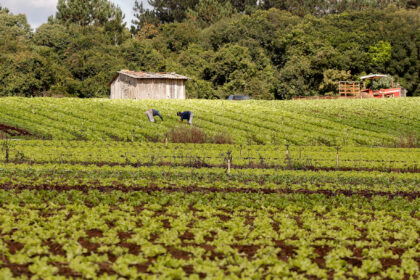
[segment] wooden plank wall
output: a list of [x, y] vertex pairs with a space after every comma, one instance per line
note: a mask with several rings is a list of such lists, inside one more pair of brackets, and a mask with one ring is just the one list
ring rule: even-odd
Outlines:
[[186, 99], [185, 88], [185, 80], [165, 79], [136, 79], [120, 74], [118, 78], [111, 84], [111, 99]]

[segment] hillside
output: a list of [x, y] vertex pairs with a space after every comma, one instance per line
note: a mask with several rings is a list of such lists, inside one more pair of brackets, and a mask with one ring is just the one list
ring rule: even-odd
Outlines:
[[[11, 97], [0, 99], [0, 132], [3, 137], [34, 139], [91, 140], [108, 140], [146, 142], [163, 142], [169, 131], [180, 126], [176, 111], [190, 110], [194, 112], [194, 126], [199, 128], [209, 136], [222, 135], [226, 138], [231, 138], [234, 144], [280, 144], [303, 145], [409, 147], [418, 146], [420, 134], [420, 98], [370, 100], [335, 100], [279, 101], [253, 101], [239, 102], [200, 100], [188, 100], [184, 101], [170, 100], [158, 101], [150, 100], [134, 101], [128, 100], [53, 98], [21, 98]], [[144, 112], [150, 108], [158, 109], [163, 115], [165, 122], [149, 123]], [[184, 123], [181, 127], [189, 127]]]
[[[55, 96], [101, 98], [109, 96], [110, 90], [109, 84], [117, 72], [123, 69], [151, 72], [174, 72], [192, 78], [187, 84], [188, 98], [223, 99], [232, 94], [248, 94], [254, 99], [272, 100], [277, 99], [284, 100], [299, 96], [329, 96], [338, 93], [338, 81], [359, 81], [360, 77], [372, 73], [391, 74], [396, 83], [407, 90], [407, 96], [420, 96], [419, 65], [419, 44], [420, 14], [416, 5], [397, 0], [377, 1], [322, 1], [304, 0], [268, 1], [249, 10], [238, 7], [230, 9], [219, 4], [231, 2], [222, 0], [194, 0], [190, 1], [172, 0], [152, 1], [166, 4], [153, 7], [153, 11], [138, 11], [139, 24], [131, 31], [124, 25], [122, 11], [107, 0], [76, 0], [59, 2], [56, 15], [32, 32], [25, 15], [15, 15], [5, 8], [0, 8], [0, 96]], [[179, 18], [159, 18], [160, 11], [185, 15]], [[390, 87], [391, 83], [389, 78], [387, 83], [367, 85], [378, 89]], [[99, 3], [103, 7], [94, 9]], [[93, 3], [86, 9], [87, 2]], [[231, 1], [237, 4], [245, 1]]]

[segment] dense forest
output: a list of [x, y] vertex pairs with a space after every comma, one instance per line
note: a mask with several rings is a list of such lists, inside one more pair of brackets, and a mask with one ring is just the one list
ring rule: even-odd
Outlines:
[[124, 16], [120, 8], [107, 0], [58, 0], [57, 12], [36, 30], [32, 30], [25, 16], [12, 14], [6, 7], [0, 7], [0, 96], [53, 96], [104, 97], [109, 96], [109, 84], [116, 72], [122, 69], [157, 72], [175, 72], [193, 78], [187, 84], [187, 93], [190, 98], [222, 99], [231, 94], [247, 94], [257, 99], [289, 99], [295, 96], [331, 95], [336, 93], [338, 80], [358, 80], [361, 75], [372, 73], [384, 73], [392, 75], [397, 83], [408, 90], [408, 95], [420, 97], [420, 14], [417, 1], [398, 0], [269, 0], [265, 1], [249, 0], [149, 0], [150, 9], [146, 9], [139, 1], [133, 1], [133, 13], [136, 19], [130, 24], [124, 23]]

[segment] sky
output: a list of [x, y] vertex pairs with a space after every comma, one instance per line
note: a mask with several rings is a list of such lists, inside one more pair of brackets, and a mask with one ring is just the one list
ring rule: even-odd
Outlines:
[[[16, 14], [25, 14], [27, 18], [29, 24], [35, 29], [44, 23], [46, 23], [49, 16], [55, 15], [56, 11], [56, 7], [58, 0], [0, 0], [0, 5], [9, 9], [11, 13]], [[125, 20], [127, 23], [127, 27], [131, 26], [131, 21], [133, 17], [133, 8], [135, 0], [109, 0], [119, 6], [122, 10], [125, 15]], [[141, 0], [143, 3], [145, 8], [150, 7], [147, 3], [147, 0]]]

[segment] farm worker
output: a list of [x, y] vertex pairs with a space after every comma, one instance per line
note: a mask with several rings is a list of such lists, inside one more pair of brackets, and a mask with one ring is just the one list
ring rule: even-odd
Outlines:
[[154, 116], [159, 116], [163, 122], [163, 118], [159, 111], [158, 111], [154, 109], [150, 109], [146, 111], [146, 114], [150, 122], [155, 122]]
[[180, 116], [180, 122], [183, 122], [183, 120], [188, 120], [188, 122], [191, 126], [192, 124], [193, 116], [193, 112], [189, 111], [183, 111], [185, 112], [180, 113], [182, 112], [177, 112], [177, 116]]

